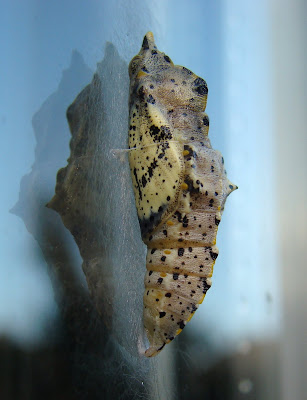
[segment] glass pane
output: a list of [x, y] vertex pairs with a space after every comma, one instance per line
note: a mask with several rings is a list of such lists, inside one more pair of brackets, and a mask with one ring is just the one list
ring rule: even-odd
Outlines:
[[[306, 91], [305, 69], [306, 5], [298, 0], [277, 2], [261, 0], [256, 3], [239, 0], [203, 1], [164, 0], [68, 1], [2, 2], [1, 25], [3, 55], [1, 65], [1, 124], [5, 150], [1, 158], [3, 187], [1, 209], [2, 224], [0, 298], [0, 325], [2, 362], [0, 392], [2, 399], [24, 398], [157, 399], [303, 399], [306, 352], [305, 271], [306, 205], [306, 138], [305, 127]], [[206, 111], [210, 119], [209, 136], [212, 146], [223, 154], [229, 179], [240, 188], [229, 196], [217, 236], [219, 252], [215, 265], [211, 290], [183, 332], [153, 358], [143, 356], [148, 343], [143, 326], [143, 297], [146, 266], [146, 247], [141, 238], [128, 162], [129, 62], [140, 50], [144, 34], [153, 31], [157, 48], [169, 56], [176, 65], [182, 65], [206, 80], [209, 91]]]

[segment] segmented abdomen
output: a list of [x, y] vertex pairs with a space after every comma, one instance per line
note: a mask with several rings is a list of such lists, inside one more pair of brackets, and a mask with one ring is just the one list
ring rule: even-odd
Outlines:
[[215, 245], [217, 231], [226, 197], [233, 189], [225, 174], [222, 157], [219, 152], [205, 146], [200, 141], [183, 145], [182, 149], [185, 161], [185, 174], [178, 200], [178, 207], [171, 217], [158, 227], [144, 240], [148, 248], [146, 265], [147, 271], [145, 278], [144, 309], [144, 323], [151, 345], [145, 354], [149, 356], [154, 356], [181, 331], [191, 318], [206, 294], [211, 285], [211, 278], [215, 261], [218, 255], [218, 250]]

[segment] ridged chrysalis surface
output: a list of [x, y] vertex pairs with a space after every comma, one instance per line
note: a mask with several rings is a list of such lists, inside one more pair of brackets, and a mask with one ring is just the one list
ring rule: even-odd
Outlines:
[[150, 346], [144, 354], [149, 357], [154, 356], [180, 333], [202, 302], [210, 286], [214, 263], [218, 255], [216, 244], [217, 231], [227, 196], [237, 188], [227, 179], [222, 155], [212, 148], [208, 136], [209, 120], [205, 112], [208, 91], [206, 82], [186, 68], [174, 64], [168, 56], [158, 50], [155, 44], [153, 35], [150, 31], [144, 38], [140, 52], [131, 61], [129, 66], [130, 84], [129, 160], [137, 210], [143, 240], [148, 248], [147, 252], [144, 301], [144, 324]]

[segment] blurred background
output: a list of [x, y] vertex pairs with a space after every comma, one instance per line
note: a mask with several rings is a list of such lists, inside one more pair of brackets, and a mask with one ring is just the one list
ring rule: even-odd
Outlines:
[[[256, 2], [240, 0], [161, 0], [97, 1], [67, 0], [48, 2], [35, 0], [9, 2], [1, 0], [0, 131], [3, 142], [0, 173], [3, 184], [1, 200], [0, 285], [0, 399], [224, 399], [304, 400], [306, 393], [307, 339], [307, 282], [306, 273], [307, 203], [306, 72], [307, 3], [303, 0], [260, 0]], [[206, 80], [209, 88], [207, 111], [210, 118], [209, 136], [213, 147], [223, 154], [229, 179], [240, 187], [228, 198], [217, 238], [220, 254], [216, 262], [212, 287], [204, 302], [182, 334], [155, 359], [146, 361], [138, 350], [143, 347], [142, 312], [143, 278], [145, 271], [145, 248], [140, 239], [127, 161], [123, 152], [112, 151], [127, 148], [129, 61], [139, 50], [145, 33], [150, 30], [154, 33], [158, 49], [170, 56], [174, 63], [185, 66]], [[60, 192], [71, 200], [54, 202], [52, 209], [46, 207], [54, 195], [57, 171], [66, 166], [68, 156], [71, 160]], [[74, 205], [75, 191], [70, 192], [71, 176], [75, 176], [77, 186], [87, 200], [78, 216]], [[79, 94], [74, 107], [66, 120], [66, 110]]]

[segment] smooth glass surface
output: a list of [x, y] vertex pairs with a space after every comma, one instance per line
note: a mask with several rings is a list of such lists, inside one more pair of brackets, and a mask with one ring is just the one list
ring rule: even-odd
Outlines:
[[[91, 1], [71, 0], [47, 2], [33, 0], [26, 2], [1, 2], [0, 122], [3, 145], [0, 159], [2, 180], [0, 262], [0, 314], [1, 356], [0, 398], [34, 398], [147, 399], [303, 399], [306, 367], [306, 200], [306, 59], [306, 6], [304, 1], [257, 1], [230, 0], [210, 1], [141, 0]], [[128, 63], [139, 50], [146, 31], [154, 32], [157, 48], [170, 56], [174, 63], [185, 66], [206, 80], [209, 88], [207, 111], [210, 118], [209, 136], [213, 147], [223, 154], [229, 179], [240, 187], [227, 201], [217, 238], [220, 253], [215, 266], [213, 284], [202, 305], [184, 331], [153, 360], [142, 356], [146, 340], [142, 325], [143, 278], [145, 271], [145, 247], [141, 240], [131, 185], [127, 154], [128, 100]], [[45, 206], [54, 197], [57, 171], [66, 166], [68, 157], [76, 169], [76, 180], [89, 202], [74, 229], [74, 218], [67, 222], [74, 235], [65, 227], [58, 213]], [[85, 158], [80, 155], [87, 145], [73, 150], [66, 110], [81, 92], [84, 96], [76, 103], [83, 118], [70, 124], [75, 139], [80, 133], [80, 126], [87, 125], [93, 139]], [[83, 189], [81, 179], [84, 165], [90, 171]], [[85, 218], [93, 223], [87, 232], [80, 228]], [[97, 101], [87, 102], [85, 87], [91, 84], [88, 89]]]

